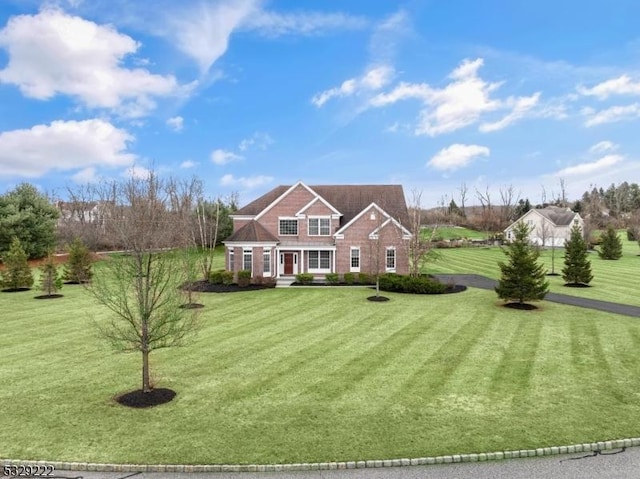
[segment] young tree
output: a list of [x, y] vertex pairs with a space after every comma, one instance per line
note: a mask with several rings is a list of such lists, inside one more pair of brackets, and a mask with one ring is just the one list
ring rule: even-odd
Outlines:
[[537, 262], [539, 255], [536, 248], [532, 247], [528, 239], [529, 227], [522, 222], [518, 222], [514, 228], [515, 240], [509, 244], [504, 252], [508, 258], [508, 263], [499, 263], [501, 277], [495, 290], [499, 297], [507, 302], [515, 302], [522, 304], [529, 301], [542, 300], [548, 291], [549, 285], [545, 278], [545, 271], [542, 265]]
[[27, 259], [27, 254], [23, 248], [19, 239], [14, 237], [8, 252], [3, 256], [3, 260], [5, 268], [1, 274], [1, 283], [3, 287], [11, 291], [15, 291], [24, 288], [31, 288], [34, 281]]
[[149, 365], [149, 355], [153, 350], [182, 344], [197, 328], [197, 310], [180, 308], [183, 302], [181, 288], [186, 280], [185, 274], [176, 263], [176, 258], [165, 250], [175, 238], [176, 219], [169, 206], [170, 194], [162, 180], [152, 171], [147, 178], [134, 178], [104, 185], [105, 204], [109, 205], [107, 226], [125, 247], [127, 252], [105, 261], [100, 273], [94, 277], [88, 288], [97, 301], [108, 308], [114, 315], [113, 319], [97, 325], [101, 332], [114, 346], [123, 351], [137, 351], [141, 353], [142, 365], [142, 392], [147, 393], [152, 390]]
[[622, 256], [622, 243], [616, 231], [610, 224], [602, 237], [602, 241], [598, 253], [600, 258], [608, 260], [619, 260]]
[[54, 261], [53, 255], [50, 254], [40, 267], [41, 276], [40, 279], [40, 288], [48, 297], [52, 297], [57, 291], [61, 289], [63, 285], [61, 276], [59, 275], [58, 268]]
[[67, 247], [68, 257], [68, 262], [64, 265], [63, 280], [75, 284], [82, 284], [90, 281], [93, 275], [91, 254], [80, 238], [76, 237]]
[[584, 239], [583, 232], [579, 225], [574, 224], [570, 233], [570, 238], [565, 241], [565, 249], [564, 266], [562, 270], [562, 277], [566, 284], [574, 285], [583, 284], [588, 284], [593, 278], [591, 271], [591, 264], [587, 257], [587, 245]]
[[27, 183], [19, 184], [14, 190], [0, 196], [0, 251], [8, 249], [14, 237], [18, 238], [29, 258], [44, 258], [55, 245], [55, 235], [56, 221], [59, 214], [56, 208], [45, 195], [41, 194], [34, 186]]
[[434, 239], [438, 226], [434, 224], [428, 237], [423, 234], [422, 225], [422, 212], [421, 201], [422, 191], [417, 189], [412, 191], [412, 200], [409, 209], [409, 216], [410, 224], [408, 229], [411, 233], [411, 237], [408, 244], [409, 262], [409, 271], [410, 275], [416, 277], [420, 275], [422, 269], [428, 260], [437, 258], [437, 253], [433, 247]]

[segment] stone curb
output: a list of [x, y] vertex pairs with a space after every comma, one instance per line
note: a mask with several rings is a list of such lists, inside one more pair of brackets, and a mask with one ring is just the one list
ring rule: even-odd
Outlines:
[[490, 461], [507, 459], [556, 455], [598, 451], [640, 446], [640, 438], [624, 439], [560, 446], [521, 450], [515, 450], [484, 453], [462, 454], [429, 457], [380, 460], [287, 464], [245, 465], [150, 465], [128, 464], [109, 464], [78, 462], [56, 462], [0, 459], [0, 466], [52, 466], [55, 470], [78, 471], [123, 472], [170, 472], [193, 473], [222, 472], [268, 472], [353, 469], [392, 467]]

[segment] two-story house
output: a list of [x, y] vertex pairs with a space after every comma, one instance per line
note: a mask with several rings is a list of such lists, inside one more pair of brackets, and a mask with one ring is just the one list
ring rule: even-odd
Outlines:
[[372, 273], [395, 272], [406, 275], [409, 269], [408, 248], [411, 234], [408, 228], [409, 220], [403, 188], [399, 185], [328, 185], [308, 186], [301, 181], [291, 186], [278, 186], [232, 214], [234, 232], [224, 243], [226, 247], [226, 268], [231, 271], [250, 270], [253, 277], [259, 276], [276, 278], [304, 273], [322, 276], [328, 273]]
[[531, 209], [508, 227], [504, 231], [506, 241], [511, 242], [515, 237], [513, 231], [516, 224], [521, 221], [525, 223], [529, 228], [529, 239], [532, 244], [544, 247], [560, 247], [564, 246], [564, 241], [570, 238], [570, 231], [575, 223], [583, 230], [584, 222], [580, 215], [567, 208], [563, 208], [555, 206], [548, 206], [550, 207], [539, 209]]

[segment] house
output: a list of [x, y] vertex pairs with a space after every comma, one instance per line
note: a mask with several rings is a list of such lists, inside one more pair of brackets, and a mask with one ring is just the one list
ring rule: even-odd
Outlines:
[[551, 206], [541, 209], [531, 209], [521, 217], [504, 230], [504, 236], [506, 241], [512, 241], [515, 237], [513, 231], [515, 225], [521, 221], [528, 225], [530, 229], [529, 237], [532, 244], [538, 245], [544, 247], [549, 247], [553, 246], [558, 247], [564, 246], [564, 241], [570, 237], [570, 230], [574, 224], [578, 224], [582, 230], [584, 226], [584, 222], [579, 214], [572, 211], [568, 208], [564, 208], [555, 206]]
[[259, 276], [276, 278], [304, 273], [322, 276], [328, 273], [357, 273], [394, 272], [407, 275], [409, 268], [408, 245], [411, 234], [408, 228], [409, 220], [403, 188], [399, 185], [328, 185], [310, 186], [300, 182], [290, 186], [279, 186], [233, 213], [233, 233], [224, 243], [226, 247], [226, 268], [231, 271], [250, 270], [253, 277]]

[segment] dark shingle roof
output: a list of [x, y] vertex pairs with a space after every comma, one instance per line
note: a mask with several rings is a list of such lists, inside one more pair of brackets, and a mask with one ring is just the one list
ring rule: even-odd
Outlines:
[[238, 230], [225, 240], [227, 242], [278, 242], [278, 239], [256, 221], [252, 220]]
[[541, 209], [537, 209], [536, 211], [551, 221], [557, 226], [566, 226], [570, 225], [575, 216], [575, 212], [564, 208], [553, 206]]
[[[409, 220], [404, 192], [401, 185], [310, 185], [308, 186], [343, 214], [340, 224], [341, 226], [347, 223], [369, 205], [374, 202], [402, 224], [408, 226]], [[282, 185], [277, 187], [235, 212], [234, 215], [257, 215], [291, 187], [286, 185]]]

